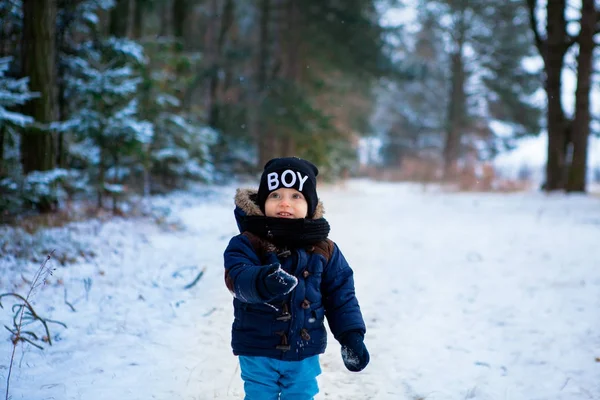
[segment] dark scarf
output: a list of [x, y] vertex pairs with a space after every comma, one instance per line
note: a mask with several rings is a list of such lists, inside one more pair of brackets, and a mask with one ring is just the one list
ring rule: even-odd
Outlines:
[[313, 219], [294, 219], [278, 218], [262, 216], [244, 216], [238, 219], [238, 222], [242, 231], [248, 231], [271, 242], [279, 247], [298, 248], [309, 246], [326, 239], [330, 230], [330, 226], [325, 218]]

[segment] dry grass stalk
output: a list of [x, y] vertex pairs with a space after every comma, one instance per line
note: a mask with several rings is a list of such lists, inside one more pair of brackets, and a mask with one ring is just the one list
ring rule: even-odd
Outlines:
[[39, 338], [32, 332], [24, 332], [22, 329], [25, 316], [29, 319], [40, 322], [43, 326], [46, 334], [41, 340], [46, 341], [51, 345], [51, 339], [48, 327], [49, 322], [60, 324], [66, 327], [63, 323], [42, 318], [35, 311], [31, 305], [30, 300], [38, 287], [45, 284], [47, 277], [52, 274], [52, 269], [47, 266], [48, 261], [53, 257], [54, 249], [44, 260], [38, 269], [30, 285], [27, 295], [24, 297], [15, 293], [7, 293], [0, 295], [0, 300], [4, 297], [12, 296], [18, 299], [22, 302], [13, 306], [13, 311], [16, 311], [13, 320], [14, 330], [5, 326], [6, 329], [12, 333], [12, 341], [13, 345], [7, 377], [6, 388], [6, 400], [9, 400], [10, 384], [10, 380], [14, 362], [17, 347], [20, 342], [26, 342], [31, 344], [36, 347], [41, 349], [42, 347], [32, 341]]

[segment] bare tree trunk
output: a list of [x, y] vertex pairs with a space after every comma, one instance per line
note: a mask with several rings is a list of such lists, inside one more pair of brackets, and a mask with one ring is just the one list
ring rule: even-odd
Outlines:
[[[287, 22], [282, 23], [282, 29], [281, 36], [286, 40], [282, 43], [284, 47], [283, 76], [290, 84], [299, 85], [301, 81], [299, 64], [302, 56], [300, 49], [299, 31], [301, 22], [298, 0], [287, 0], [286, 9], [286, 14], [283, 20]], [[282, 132], [283, 136], [281, 146], [281, 155], [286, 156], [296, 156], [296, 132], [288, 131]]]
[[273, 138], [266, 132], [262, 109], [267, 90], [267, 72], [269, 61], [269, 43], [271, 39], [269, 33], [269, 23], [271, 16], [271, 5], [270, 0], [261, 0], [260, 4], [259, 33], [257, 38], [258, 56], [256, 60], [255, 81], [253, 87], [253, 95], [250, 96], [249, 119], [251, 135], [255, 138], [258, 150], [258, 163], [257, 167], [261, 169], [270, 158], [271, 151], [269, 144]]
[[110, 10], [110, 17], [109, 34], [116, 37], [131, 37], [133, 17], [133, 9], [132, 11], [133, 0], [116, 0], [114, 8]]
[[[288, 17], [286, 4], [289, 4], [289, 0], [274, 0], [270, 7], [268, 18], [264, 29], [274, 32], [269, 41], [263, 44], [269, 48], [270, 52], [265, 60], [267, 63], [265, 66], [265, 84], [264, 93], [265, 97], [270, 93], [269, 83], [284, 78], [284, 66], [287, 57], [285, 43], [288, 33], [285, 28], [286, 18]], [[260, 141], [261, 155], [261, 163], [265, 163], [271, 158], [283, 155], [285, 146], [283, 139], [288, 135], [280, 126], [274, 127], [262, 113], [262, 129]]]
[[568, 139], [566, 134], [568, 129], [561, 100], [562, 92], [562, 82], [561, 75], [564, 64], [564, 58], [567, 48], [565, 44], [566, 33], [565, 10], [565, 0], [548, 1], [547, 10], [547, 39], [545, 45], [545, 51], [546, 89], [548, 106], [547, 115], [548, 145], [545, 189], [549, 191], [563, 189], [565, 184], [564, 179], [566, 160], [566, 150], [568, 146]]
[[[208, 71], [204, 93], [204, 99], [205, 121], [212, 127], [217, 127], [219, 115], [218, 95], [219, 77], [219, 73], [222, 48], [226, 33], [231, 25], [232, 19], [232, 5], [231, 0], [227, 0], [221, 12], [220, 0], [210, 0], [208, 22], [205, 37], [204, 54], [206, 59], [203, 65], [204, 69]], [[219, 14], [222, 16], [219, 21]]]
[[143, 35], [144, 10], [144, 0], [134, 0], [133, 8], [134, 12], [133, 11], [132, 35], [131, 37], [135, 39], [140, 39]]
[[186, 20], [189, 12], [188, 7], [187, 0], [173, 0], [172, 15], [173, 29], [173, 33], [176, 38], [184, 39]]
[[105, 188], [105, 172], [106, 168], [105, 167], [106, 151], [104, 143], [103, 144], [101, 140], [100, 147], [100, 158], [98, 167], [99, 167], [98, 185], [97, 194], [97, 205], [99, 209], [103, 208], [103, 196]]
[[572, 192], [585, 192], [586, 186], [587, 156], [591, 117], [590, 108], [590, 97], [593, 53], [595, 45], [594, 41], [595, 27], [597, 19], [597, 13], [594, 4], [594, 0], [583, 0], [580, 20], [579, 47], [577, 74], [577, 85], [575, 95], [575, 113], [571, 135], [573, 147], [572, 162], [567, 181], [566, 190]]
[[465, 128], [466, 97], [465, 92], [465, 67], [463, 57], [465, 26], [464, 15], [461, 15], [457, 25], [455, 49], [451, 56], [451, 82], [446, 129], [446, 138], [443, 152], [444, 164], [444, 179], [447, 181], [453, 181], [457, 179], [458, 175], [458, 168], [457, 163], [460, 156], [460, 148], [462, 132]]
[[[233, 0], [225, 0], [225, 3], [223, 7], [222, 15], [217, 43], [216, 54], [216, 62], [211, 79], [209, 95], [210, 101], [209, 100], [210, 107], [209, 122], [211, 126], [218, 127], [220, 126], [220, 106], [221, 100], [218, 93], [220, 79], [218, 71], [222, 71], [224, 69], [223, 60], [223, 52], [226, 38], [234, 22], [234, 4]], [[220, 86], [223, 87], [222, 83]]]
[[159, 13], [160, 11], [159, 19], [160, 21], [159, 36], [164, 37], [169, 36], [172, 30], [171, 28], [173, 24], [172, 12], [174, 9], [174, 5], [170, 4], [171, 0], [163, 0], [159, 7]]
[[[66, 140], [64, 132], [60, 131], [58, 133], [56, 149], [56, 165], [60, 168], [67, 168], [67, 147]], [[66, 102], [63, 97], [64, 95], [64, 88], [59, 88], [60, 92], [59, 98], [61, 99], [59, 102], [59, 112], [61, 116], [59, 118], [60, 121], [64, 121], [63, 117], [66, 113]]]
[[204, 48], [203, 57], [205, 60], [204, 67], [208, 72], [208, 79], [205, 79], [206, 84], [204, 94], [205, 120], [212, 126], [210, 123], [212, 107], [215, 100], [218, 74], [216, 70], [217, 66], [217, 38], [218, 24], [219, 0], [209, 0], [208, 21], [206, 32], [204, 39]]
[[32, 116], [36, 121], [36, 125], [23, 129], [21, 141], [21, 160], [24, 173], [54, 169], [54, 146], [51, 133], [46, 124], [56, 120], [55, 106], [56, 102], [55, 38], [56, 15], [56, 2], [52, 0], [23, 0], [23, 8], [22, 75], [30, 77], [29, 87], [32, 92], [38, 92], [40, 96], [27, 102], [23, 107], [23, 113]]
[[136, 12], [136, 0], [128, 0], [128, 4], [127, 21], [126, 35], [125, 36], [129, 38], [133, 38], [134, 27]]
[[[188, 0], [174, 0], [173, 7], [173, 17], [174, 35], [180, 39], [181, 44], [180, 48], [189, 52], [202, 51], [202, 61], [197, 64], [195, 78], [188, 84], [183, 93], [182, 100], [182, 107], [190, 112], [193, 105], [199, 105], [204, 108], [204, 116], [206, 122], [210, 121], [212, 109], [209, 100], [212, 89], [216, 96], [218, 85], [216, 81], [212, 83], [211, 76], [217, 72], [212, 70], [218, 58], [217, 53], [217, 37], [219, 14], [221, 0], [210, 0], [207, 13], [206, 19], [193, 7], [193, 3]], [[206, 31], [202, 31], [197, 27], [206, 21]], [[197, 40], [202, 36], [204, 40]]]

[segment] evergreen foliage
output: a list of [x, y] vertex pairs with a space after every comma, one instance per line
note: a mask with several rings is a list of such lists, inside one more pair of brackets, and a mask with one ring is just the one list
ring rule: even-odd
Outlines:
[[[239, 174], [256, 173], [270, 157], [294, 155], [311, 159], [328, 178], [345, 174], [356, 166], [358, 140], [363, 136], [376, 134], [382, 139], [385, 164], [399, 167], [407, 157], [425, 158], [448, 168], [472, 159], [491, 160], [497, 153], [511, 147], [516, 139], [540, 132], [542, 106], [534, 101], [542, 87], [541, 74], [526, 62], [536, 55], [526, 3], [519, 0], [500, 2], [488, 0], [464, 1], [437, 0], [416, 2], [416, 29], [382, 21], [382, 15], [390, 8], [401, 10], [405, 2], [398, 0], [270, 0], [248, 1], [218, 0], [207, 2], [199, 0], [59, 0], [55, 3], [39, 3], [48, 10], [56, 3], [55, 40], [56, 82], [35, 86], [43, 99], [56, 99], [52, 111], [36, 122], [21, 109], [34, 94], [28, 92], [22, 64], [24, 27], [24, 10], [33, 3], [11, 0], [0, 2], [0, 162], [1, 212], [17, 213], [35, 205], [41, 210], [52, 210], [74, 196], [95, 197], [102, 208], [104, 196], [111, 195], [116, 211], [117, 201], [135, 193], [151, 194], [184, 187], [192, 181], [218, 182]], [[23, 162], [23, 152], [18, 141], [27, 127], [44, 128], [53, 138], [51, 164], [58, 168], [42, 172]], [[21, 172], [25, 166], [34, 173], [24, 177]], [[41, 30], [31, 29], [30, 35], [41, 35]]]
[[28, 90], [28, 78], [15, 79], [7, 76], [7, 72], [10, 68], [11, 58], [5, 57], [0, 59], [0, 164], [0, 212], [18, 210], [23, 204], [24, 199], [20, 196], [21, 190], [22, 171], [19, 162], [19, 136], [16, 128], [25, 126], [34, 122], [33, 118], [13, 110], [18, 106], [23, 104], [36, 95]]
[[75, 56], [69, 59], [69, 68], [72, 74], [69, 78], [67, 85], [68, 97], [72, 98], [73, 110], [70, 119], [60, 124], [60, 130], [75, 133], [75, 143], [83, 144], [80, 149], [87, 147], [86, 151], [79, 151], [84, 158], [80, 159], [89, 175], [97, 182], [98, 205], [102, 206], [102, 197], [105, 192], [122, 193], [124, 189], [122, 185], [124, 178], [129, 176], [143, 145], [151, 142], [153, 134], [153, 127], [149, 122], [138, 119], [138, 103], [136, 95], [141, 79], [135, 74], [134, 63], [144, 63], [143, 51], [139, 45], [134, 42], [124, 39], [110, 37], [102, 41], [91, 41], [83, 43], [80, 50], [87, 58]]
[[208, 127], [191, 113], [183, 110], [181, 101], [177, 96], [177, 88], [181, 86], [182, 75], [172, 72], [183, 69], [185, 61], [181, 55], [170, 51], [173, 43], [168, 41], [145, 43], [145, 51], [148, 55], [148, 62], [140, 65], [141, 83], [138, 89], [139, 116], [153, 125], [153, 138], [143, 150], [143, 164], [152, 177], [151, 182], [145, 182], [148, 186], [145, 190], [155, 192], [184, 187], [186, 182], [193, 181], [212, 182], [215, 173], [211, 148], [218, 140], [220, 134], [215, 129]]

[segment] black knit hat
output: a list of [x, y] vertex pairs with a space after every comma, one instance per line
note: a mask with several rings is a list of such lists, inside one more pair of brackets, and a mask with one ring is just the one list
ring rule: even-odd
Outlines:
[[296, 157], [286, 157], [284, 158], [274, 158], [266, 163], [261, 178], [257, 196], [257, 201], [259, 206], [263, 213], [265, 212], [265, 203], [269, 194], [273, 191], [282, 188], [294, 188], [303, 194], [308, 204], [308, 213], [307, 218], [312, 218], [315, 212], [317, 206], [318, 200], [316, 189], [316, 177], [318, 174], [318, 170], [316, 166], [310, 162]]

